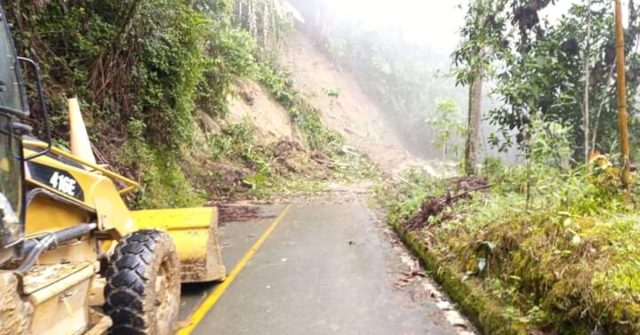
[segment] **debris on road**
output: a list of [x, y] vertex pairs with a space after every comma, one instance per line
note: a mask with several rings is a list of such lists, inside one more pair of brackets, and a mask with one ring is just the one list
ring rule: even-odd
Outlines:
[[224, 226], [227, 222], [247, 222], [254, 221], [257, 219], [266, 219], [275, 218], [275, 215], [271, 214], [267, 214], [262, 211], [260, 207], [252, 205], [228, 205], [217, 205], [219, 210], [219, 214], [220, 226]]

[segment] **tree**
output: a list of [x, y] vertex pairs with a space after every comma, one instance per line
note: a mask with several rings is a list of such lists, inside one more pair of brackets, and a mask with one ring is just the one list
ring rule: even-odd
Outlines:
[[[485, 70], [483, 66], [475, 66], [473, 70], [473, 79], [469, 88], [469, 105], [467, 138], [465, 148], [465, 160], [464, 167], [467, 175], [475, 175], [477, 172], [477, 168], [479, 161], [478, 157], [480, 148], [480, 142], [482, 141], [481, 134], [482, 105], [483, 91], [483, 85], [485, 74]], [[478, 56], [481, 60], [484, 56], [484, 51], [482, 48]]]
[[492, 61], [504, 46], [502, 43], [507, 23], [506, 6], [507, 0], [492, 1], [488, 0], [474, 0], [469, 5], [464, 25], [461, 31], [462, 41], [452, 56], [456, 71], [457, 85], [469, 85], [469, 102], [467, 136], [465, 150], [464, 170], [467, 175], [476, 175], [479, 164], [479, 149], [482, 141], [481, 134], [483, 83], [490, 71], [490, 66]]
[[627, 195], [630, 196], [631, 179], [629, 150], [628, 129], [627, 101], [625, 63], [625, 46], [624, 31], [622, 21], [622, 17], [621, 0], [615, 0], [615, 24], [616, 46], [616, 67], [618, 75], [617, 82], [617, 99], [619, 131], [622, 163], [622, 172], [621, 179]]
[[451, 158], [450, 155], [453, 154], [453, 159], [457, 162], [459, 158], [460, 150], [460, 139], [464, 138], [467, 132], [464, 122], [464, 118], [459, 109], [455, 101], [451, 99], [438, 99], [436, 103], [436, 112], [433, 117], [427, 118], [426, 123], [432, 127], [437, 133], [432, 143], [437, 148], [442, 150], [442, 157], [446, 162]]
[[590, 151], [589, 139], [590, 121], [590, 96], [589, 92], [590, 84], [589, 82], [590, 78], [590, 57], [591, 24], [592, 26], [591, 17], [592, 0], [587, 0], [587, 18], [586, 27], [587, 31], [586, 36], [586, 47], [584, 51], [584, 89], [582, 109], [583, 113], [584, 150], [585, 163], [588, 163]]
[[[504, 39], [512, 48], [504, 49], [500, 59], [501, 65], [495, 76], [495, 94], [500, 97], [501, 105], [489, 112], [489, 119], [501, 129], [503, 145], [509, 145], [512, 134], [517, 133], [516, 140], [520, 145], [527, 145], [527, 130], [533, 117], [537, 116], [547, 121], [560, 123], [572, 127], [570, 133], [575, 149], [573, 157], [576, 161], [588, 159], [589, 150], [611, 151], [617, 143], [617, 134], [614, 73], [615, 65], [615, 43], [613, 29], [614, 19], [610, 0], [583, 0], [583, 2], [574, 4], [566, 14], [553, 24], [519, 17], [515, 10], [512, 24], [521, 31], [519, 36], [504, 35]], [[638, 7], [631, 0], [629, 4], [630, 26], [625, 34], [628, 65], [627, 70], [629, 78], [628, 96], [635, 99], [640, 77], [636, 73], [640, 67], [640, 56], [635, 47], [638, 43], [640, 31], [638, 19]], [[494, 136], [494, 144], [500, 141]]]
[[264, 48], [270, 48], [275, 47], [280, 40], [284, 32], [292, 27], [294, 20], [304, 20], [299, 17], [299, 13], [289, 6], [285, 6], [281, 0], [235, 0], [235, 23], [244, 29]]

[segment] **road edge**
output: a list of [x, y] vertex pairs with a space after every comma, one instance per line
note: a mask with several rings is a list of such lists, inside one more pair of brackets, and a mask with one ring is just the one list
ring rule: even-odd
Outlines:
[[389, 223], [391, 227], [414, 255], [420, 260], [432, 277], [442, 288], [451, 300], [456, 304], [458, 308], [475, 326], [481, 333], [489, 335], [525, 335], [530, 334], [531, 330], [521, 323], [515, 322], [504, 315], [505, 305], [493, 299], [488, 298], [480, 289], [456, 276], [456, 272], [449, 266], [445, 260], [440, 259], [433, 253], [429, 251], [427, 246], [422, 242], [415, 233], [404, 228], [401, 223]]

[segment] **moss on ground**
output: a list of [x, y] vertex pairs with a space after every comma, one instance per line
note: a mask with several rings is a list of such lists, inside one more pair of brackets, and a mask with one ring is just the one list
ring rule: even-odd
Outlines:
[[391, 225], [401, 238], [420, 259], [434, 279], [440, 284], [462, 312], [473, 321], [484, 334], [507, 335], [527, 335], [528, 331], [526, 325], [505, 315], [503, 311], [505, 307], [502, 303], [493, 299], [485, 294], [482, 288], [468, 280], [464, 280], [455, 268], [436, 254], [431, 252], [427, 244], [416, 233], [404, 228], [401, 223], [397, 222]]
[[[382, 197], [389, 214], [389, 221], [423, 260], [429, 269], [466, 314], [487, 334], [520, 334], [527, 329], [570, 335], [587, 335], [596, 330], [604, 334], [640, 334], [640, 246], [640, 217], [637, 204], [625, 202], [615, 187], [617, 183], [606, 175], [610, 172], [595, 169], [561, 170], [551, 168], [535, 177], [523, 166], [489, 174], [490, 190], [472, 192], [462, 200], [443, 207], [439, 212], [424, 219], [425, 206], [458, 195], [458, 181], [429, 180], [414, 173], [405, 177], [403, 182], [381, 188], [379, 194], [395, 194], [392, 198]], [[419, 225], [407, 225], [415, 216], [425, 220]]]

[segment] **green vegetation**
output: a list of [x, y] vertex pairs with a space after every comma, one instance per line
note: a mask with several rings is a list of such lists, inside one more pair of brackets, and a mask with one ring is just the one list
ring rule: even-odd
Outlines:
[[[532, 116], [542, 117], [546, 120], [561, 123], [570, 127], [571, 140], [577, 144], [572, 157], [577, 161], [584, 161], [591, 151], [611, 152], [617, 147], [616, 116], [614, 15], [612, 2], [602, 0], [580, 1], [571, 4], [570, 8], [560, 19], [548, 22], [542, 18], [545, 11], [554, 10], [558, 1], [501, 0], [497, 1], [474, 0], [469, 4], [467, 22], [461, 33], [461, 42], [453, 57], [459, 84], [468, 84], [473, 66], [482, 65], [495, 83], [493, 94], [500, 100], [500, 104], [486, 115], [500, 130], [491, 138], [492, 144], [504, 149], [515, 144], [526, 146], [526, 135]], [[640, 7], [633, 1], [628, 4], [629, 25], [625, 32], [625, 44], [628, 79], [627, 91], [631, 116], [637, 113], [637, 91], [640, 78], [636, 74], [640, 66], [640, 56], [637, 46], [640, 40]], [[636, 145], [640, 136], [637, 120], [633, 117], [630, 124], [631, 140]]]
[[435, 137], [432, 142], [434, 147], [442, 150], [442, 159], [446, 161], [451, 160], [459, 163], [461, 159], [461, 150], [462, 148], [461, 141], [465, 136], [467, 132], [467, 128], [464, 122], [464, 118], [455, 101], [451, 99], [440, 99], [436, 101], [436, 112], [435, 116], [426, 119], [426, 123], [434, 129], [436, 133]]
[[[187, 2], [178, 0], [99, 0], [95, 1], [41, 1], [25, 3], [21, 1], [1, 1], [12, 24], [20, 54], [39, 61], [46, 83], [46, 96], [52, 115], [56, 143], [66, 147], [67, 134], [66, 99], [76, 95], [82, 100], [82, 108], [99, 161], [143, 183], [143, 191], [131, 202], [140, 207], [174, 207], [200, 205], [205, 199], [224, 197], [235, 194], [262, 195], [280, 187], [279, 179], [293, 180], [292, 175], [301, 174], [300, 180], [311, 175], [303, 172], [313, 167], [341, 174], [331, 163], [345, 159], [358, 162], [359, 157], [340, 154], [343, 145], [341, 137], [323, 126], [317, 110], [299, 98], [286, 78], [259, 61], [292, 25], [289, 14], [281, 9], [278, 1], [254, 0], [203, 0]], [[221, 124], [227, 115], [227, 100], [236, 81], [247, 77], [257, 77], [289, 111], [305, 140], [305, 147], [294, 147], [300, 161], [291, 169], [279, 167], [282, 152], [273, 153], [280, 143], [260, 143], [249, 123], [225, 126], [219, 131], [202, 126], [202, 118]], [[42, 119], [37, 106], [32, 105], [32, 115], [37, 130], [42, 129]], [[311, 152], [318, 152], [327, 157], [325, 165], [312, 163]]]
[[254, 127], [249, 121], [227, 126], [218, 134], [210, 134], [201, 151], [210, 156], [199, 157], [193, 165], [189, 165], [187, 169], [193, 180], [207, 191], [210, 197], [217, 199], [240, 196], [247, 196], [259, 198], [278, 197], [306, 194], [314, 194], [326, 191], [330, 182], [351, 182], [367, 178], [376, 178], [378, 174], [377, 169], [365, 158], [343, 146], [333, 148], [325, 147], [321, 150], [310, 150], [302, 144], [291, 140], [282, 140], [271, 143], [259, 143]]
[[[78, 95], [84, 103], [82, 107], [100, 161], [144, 182], [144, 189], [139, 205], [155, 207], [196, 205], [202, 202], [179, 167], [182, 156], [191, 149], [192, 137], [197, 130], [196, 111], [200, 108], [213, 115], [222, 115], [230, 85], [237, 77], [248, 73], [253, 61], [252, 39], [231, 25], [232, 0], [202, 0], [193, 6], [186, 2], [173, 0], [125, 1], [100, 0], [88, 2], [76, 1], [71, 2], [43, 1], [26, 4], [19, 1], [2, 1], [13, 27], [20, 54], [34, 58], [39, 62], [46, 82], [46, 95], [53, 117], [56, 139], [67, 139], [66, 97]], [[41, 120], [37, 107], [31, 106], [35, 120]]]
[[556, 124], [533, 121], [528, 164], [505, 167], [491, 160], [484, 167], [485, 178], [461, 178], [450, 180], [431, 180], [414, 172], [405, 177], [403, 182], [390, 186], [381, 186], [378, 194], [389, 214], [390, 222], [410, 232], [436, 261], [454, 271], [451, 277], [467, 284], [467, 288], [479, 288], [489, 299], [502, 302], [501, 317], [510, 320], [513, 325], [523, 325], [530, 329], [554, 330], [561, 334], [589, 334], [596, 329], [606, 334], [634, 334], [640, 332], [640, 271], [637, 262], [640, 257], [637, 241], [640, 236], [639, 204], [626, 202], [620, 187], [619, 170], [605, 156], [597, 157], [589, 167], [571, 167], [562, 159], [569, 155], [571, 147], [567, 139], [571, 131]]
[[[638, 188], [635, 184], [628, 195], [623, 190], [621, 176], [624, 160], [615, 154], [601, 156], [600, 152], [615, 152], [619, 135], [616, 123], [614, 31], [612, 2], [595, 0], [574, 2], [564, 16], [550, 23], [542, 18], [542, 10], [555, 7], [557, 1], [500, 0], [496, 1], [474, 0], [466, 6], [467, 16], [461, 32], [461, 43], [452, 58], [458, 84], [475, 86], [479, 78], [491, 78], [494, 83], [492, 92], [501, 102], [485, 116], [499, 129], [488, 140], [501, 150], [517, 144], [523, 163], [507, 167], [496, 159], [486, 159], [480, 177], [466, 177], [443, 180], [425, 177], [419, 171], [411, 171], [394, 183], [379, 186], [376, 197], [387, 211], [389, 222], [423, 261], [464, 312], [487, 334], [527, 334], [536, 333], [570, 335], [605, 334], [640, 334], [640, 251], [636, 244], [640, 237]], [[637, 77], [640, 8], [632, 0], [628, 5], [629, 25], [625, 32], [628, 69], [631, 141], [638, 144], [637, 113]], [[446, 143], [450, 133], [444, 131], [435, 139]], [[446, 117], [429, 120], [442, 127]]]

